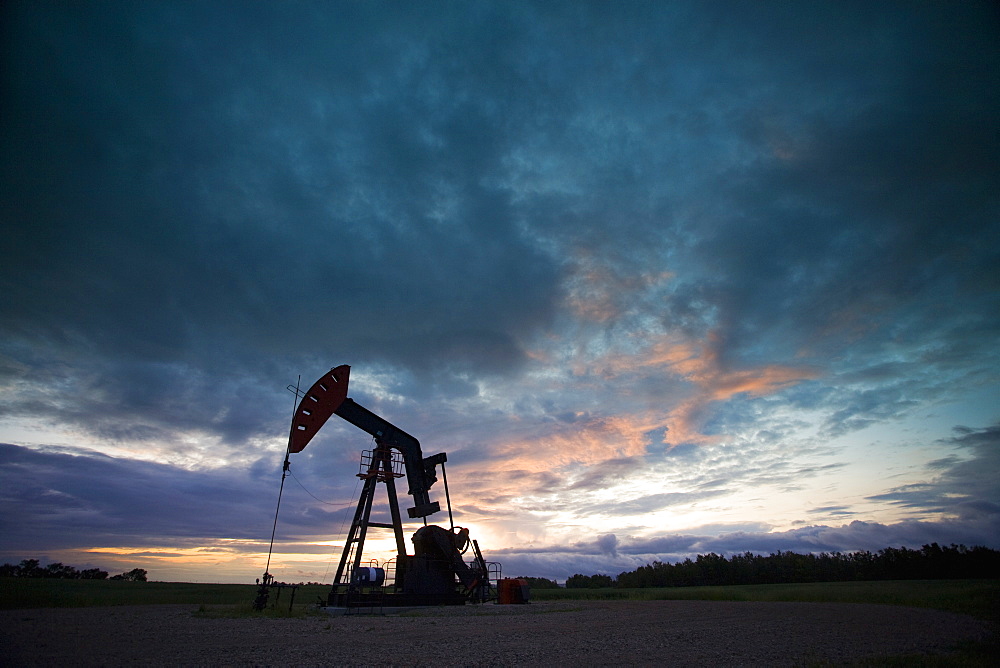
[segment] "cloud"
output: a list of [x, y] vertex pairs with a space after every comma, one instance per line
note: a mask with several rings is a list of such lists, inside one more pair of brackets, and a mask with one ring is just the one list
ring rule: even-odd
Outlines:
[[[491, 557], [501, 559], [507, 572], [551, 578], [561, 581], [573, 573], [616, 575], [656, 561], [673, 563], [702, 554], [715, 553], [726, 557], [747, 552], [764, 555], [782, 551], [801, 553], [876, 551], [888, 547], [918, 548], [929, 543], [981, 545], [997, 549], [1000, 544], [994, 539], [983, 539], [1000, 526], [1000, 520], [995, 513], [991, 518], [974, 521], [951, 520], [939, 522], [901, 522], [894, 525], [857, 521], [838, 526], [815, 525], [782, 532], [752, 531], [737, 531], [715, 535], [693, 533], [645, 538], [609, 539], [606, 535], [591, 542], [565, 547], [558, 546], [516, 547], [491, 552]], [[613, 542], [614, 550], [606, 549]]]
[[639, 515], [653, 512], [674, 506], [682, 506], [691, 504], [700, 500], [726, 495], [727, 490], [708, 490], [695, 492], [673, 492], [652, 494], [624, 501], [615, 501], [593, 504], [582, 504], [577, 508], [577, 512], [583, 515], [594, 514], [613, 516], [624, 516]]
[[[253, 5], [232, 14], [214, 8], [138, 9], [130, 22], [113, 11], [47, 8], [38, 22], [25, 7], [11, 13], [20, 27], [12, 48], [11, 108], [5, 154], [22, 158], [4, 172], [18, 193], [7, 215], [34, 223], [14, 235], [5, 263], [7, 356], [22, 363], [15, 380], [34, 383], [72, 367], [76, 394], [101, 398], [78, 407], [76, 422], [102, 436], [121, 425], [90, 422], [125, 399], [161, 390], [139, 409], [150, 437], [184, 424], [177, 412], [156, 413], [175, 399], [210, 405], [217, 383], [234, 369], [249, 383], [282, 388], [289, 369], [357, 360], [423, 376], [446, 397], [476, 392], [472, 377], [519, 378], [540, 331], [555, 335], [560, 316], [591, 322], [607, 333], [636, 336], [650, 324], [684, 336], [668, 344], [715, 356], [694, 380], [698, 394], [674, 409], [672, 443], [699, 438], [705, 409], [736, 394], [816, 376], [816, 359], [882, 324], [943, 288], [933, 278], [987, 281], [958, 285], [968, 298], [988, 296], [993, 228], [981, 208], [996, 147], [968, 135], [983, 124], [982, 68], [955, 78], [929, 56], [890, 59], [873, 69], [860, 54], [882, 47], [877, 22], [860, 31], [847, 13], [820, 22], [852, 30], [815, 29], [805, 56], [784, 56], [803, 46], [796, 24], [809, 19], [778, 10], [765, 23], [778, 41], [745, 31], [736, 11], [713, 14], [631, 11], [595, 19], [590, 7], [548, 12], [535, 7], [471, 9], [463, 32], [416, 7], [390, 15], [351, 9], [334, 18], [309, 10], [325, 37], [300, 29], [301, 14]], [[267, 425], [237, 411], [239, 404], [269, 402], [258, 395], [220, 407], [233, 419], [195, 420], [228, 441], [263, 434]], [[948, 201], [949, 233], [933, 225], [936, 209], [908, 205], [912, 192], [945, 192], [951, 183], [967, 197]], [[952, 43], [929, 16], [913, 12], [898, 29], [925, 44]], [[893, 174], [917, 127], [935, 130], [908, 164], [919, 165], [875, 188], [872, 179]], [[95, 53], [96, 67], [63, 66], [102, 33], [118, 36]], [[928, 100], [926, 84], [885, 94], [887, 83], [919, 80], [924, 67], [942, 96]], [[190, 35], [185, 41], [141, 30], [148, 21]], [[745, 45], [740, 67], [715, 46], [730, 41]], [[563, 27], [571, 16], [593, 34], [585, 45]], [[848, 108], [826, 104], [828, 89], [852, 94]], [[713, 26], [714, 39], [693, 37], [681, 24]], [[593, 366], [592, 354], [578, 343], [572, 364]], [[772, 72], [773, 89], [755, 86], [757, 70]], [[788, 365], [788, 357], [804, 351], [814, 366]], [[775, 104], [786, 89], [799, 91], [792, 106]], [[9, 414], [32, 416], [32, 404], [9, 405]], [[636, 25], [651, 26], [629, 52]], [[41, 44], [61, 58], [33, 59]], [[728, 85], [712, 84], [723, 62]], [[954, 57], [974, 53], [974, 37]]]
[[596, 542], [598, 550], [602, 553], [607, 554], [612, 557], [617, 557], [617, 537], [613, 534], [606, 534], [606, 535], [599, 537]]
[[[392, 364], [430, 376], [509, 372], [524, 361], [520, 338], [548, 317], [556, 272], [552, 262], [526, 241], [510, 212], [509, 196], [484, 186], [496, 164], [482, 111], [472, 104], [448, 109], [419, 98], [418, 76], [398, 84], [354, 81], [339, 39], [310, 42], [309, 72], [324, 62], [347, 78], [325, 90], [279, 74], [299, 62], [304, 43], [286, 49], [295, 20], [254, 7], [238, 12], [236, 31], [217, 10], [139, 10], [133, 26], [113, 12], [47, 9], [48, 22], [13, 12], [23, 23], [13, 44], [13, 71], [24, 77], [5, 81], [13, 100], [4, 154], [21, 157], [3, 171], [22, 194], [10, 202], [9, 221], [31, 219], [33, 233], [15, 233], [5, 257], [5, 349], [22, 366], [13, 379], [41, 387], [44, 378], [72, 368], [76, 394], [92, 398], [76, 410], [81, 426], [103, 436], [111, 425], [90, 423], [94, 414], [147, 395], [149, 402], [134, 408], [156, 429], [185, 427], [176, 414], [156, 415], [170, 403], [207, 404], [216, 396], [214, 384], [232, 372], [251, 382], [282, 387], [281, 368], [332, 355]], [[144, 21], [189, 22], [198, 26], [187, 42], [156, 38], [137, 27]], [[96, 68], [67, 71], [59, 63], [76, 62], [74, 49], [108, 33], [118, 35], [95, 54]], [[352, 117], [359, 135], [347, 147], [313, 142], [331, 126]], [[230, 439], [260, 434], [264, 426], [251, 420], [220, 420], [210, 428]], [[240, 80], [253, 70], [264, 95], [248, 95]], [[31, 57], [43, 43], [62, 56], [51, 62]], [[20, 403], [7, 407], [11, 414], [31, 415], [32, 406]], [[221, 409], [235, 417], [237, 399], [228, 397]], [[260, 32], [256, 20], [274, 21], [274, 33]], [[26, 359], [17, 345], [28, 341], [35, 354]], [[269, 66], [263, 54], [290, 54]], [[360, 28], [372, 37], [386, 26]]]
[[[693, 528], [690, 533], [616, 538], [614, 559], [600, 558], [606, 552], [596, 544], [581, 543], [568, 549], [557, 546], [536, 546], [529, 550], [514, 547], [501, 551], [505, 561], [543, 569], [546, 577], [565, 577], [554, 566], [570, 558], [584, 548], [589, 558], [575, 563], [594, 566], [593, 572], [577, 569], [573, 572], [617, 574], [630, 563], [641, 565], [654, 560], [675, 561], [711, 552], [730, 555], [747, 551], [764, 554], [780, 551], [808, 553], [869, 550], [873, 551], [892, 546], [918, 547], [933, 542], [947, 544], [984, 545], [997, 550], [1000, 545], [994, 536], [1000, 535], [1000, 505], [974, 499], [997, 499], [995, 463], [998, 430], [996, 426], [982, 429], [957, 428], [947, 442], [961, 453], [961, 457], [928, 482], [898, 488], [887, 493], [885, 500], [930, 512], [945, 512], [944, 518], [924, 521], [908, 520], [890, 524], [857, 520], [839, 526], [811, 525], [785, 531], [772, 532], [765, 526], [754, 526], [739, 530], [727, 526]], [[847, 506], [814, 507], [811, 512], [830, 515], [851, 514]]]
[[1000, 498], [1000, 484], [993, 473], [1000, 467], [1000, 424], [985, 428], [975, 429], [961, 426], [954, 428], [954, 435], [943, 440], [942, 444], [953, 448], [958, 452], [948, 458], [932, 462], [931, 470], [936, 473], [933, 478], [921, 482], [895, 487], [881, 494], [873, 495], [870, 499], [925, 512], [941, 512], [953, 517], [970, 517], [995, 513], [996, 500]]
[[[607, 506], [609, 513], [661, 510], [685, 499], [719, 500], [753, 485], [786, 494], [823, 481], [800, 517], [928, 518], [988, 512], [1000, 495], [986, 479], [1000, 468], [971, 433], [939, 441], [950, 424], [988, 425], [994, 421], [1000, 249], [997, 116], [996, 13], [987, 2], [954, 8], [671, 4], [615, 7], [589, 3], [474, 3], [446, 12], [419, 5], [344, 5], [305, 2], [294, 5], [12, 5], [4, 9], [6, 67], [0, 73], [0, 218], [6, 234], [0, 257], [0, 423], [7, 441], [32, 445], [59, 485], [34, 474], [4, 498], [38, 517], [41, 533], [53, 536], [71, 514], [100, 535], [121, 518], [94, 494], [111, 473], [144, 481], [176, 516], [161, 528], [174, 541], [187, 531], [229, 534], [224, 523], [190, 522], [195, 507], [169, 490], [195, 470], [194, 487], [236, 514], [212, 489], [264, 483], [283, 450], [290, 402], [284, 386], [343, 362], [353, 365], [352, 396], [420, 438], [427, 450], [452, 452], [452, 471], [477, 491], [464, 512], [481, 520], [496, 512], [596, 513], [602, 490], [643, 484]], [[293, 464], [307, 486], [349, 468], [367, 437], [334, 423]], [[855, 502], [828, 502], [844, 471], [871, 471]], [[310, 505], [294, 516], [303, 535], [318, 528], [328, 513]], [[912, 468], [887, 472], [879, 462], [899, 460]], [[35, 456], [16, 449], [6, 467]], [[329, 499], [350, 496], [338, 481]]]
[[[53, 448], [43, 452], [6, 444], [0, 448], [5, 506], [2, 549], [9, 559], [24, 558], [26, 552], [110, 548], [123, 545], [156, 546], [156, 552], [175, 546], [190, 558], [190, 550], [219, 550], [228, 555], [265, 551], [267, 528], [273, 516], [271, 495], [258, 493], [275, 482], [266, 476], [249, 480], [242, 471], [196, 472], [153, 463], [116, 459], [90, 452]], [[968, 488], [970, 483], [996, 486], [986, 473], [988, 462], [963, 458], [933, 482], [916, 490], [923, 499], [936, 490], [935, 504], [949, 497], [951, 518], [932, 521], [906, 521], [893, 524], [859, 521], [839, 526], [810, 526], [772, 533], [762, 524], [705, 526], [680, 534], [655, 534], [643, 537], [606, 533], [568, 545], [487, 546], [492, 558], [503, 560], [506, 570], [562, 579], [572, 572], [621, 572], [655, 560], [678, 560], [701, 553], [733, 554], [738, 552], [875, 550], [894, 545], [917, 546], [928, 542], [994, 545], [985, 537], [998, 535], [999, 505], [975, 499], [996, 498], [994, 492]], [[352, 510], [348, 488], [342, 489], [336, 507], [319, 504], [312, 491], [299, 492], [294, 485], [302, 475], [310, 488], [329, 475], [300, 462], [292, 464], [299, 476], [288, 481], [277, 546], [278, 553], [329, 553], [329, 548], [309, 542], [336, 536], [336, 528]], [[669, 506], [719, 496], [723, 489], [689, 494], [655, 494], [617, 503], [594, 505], [591, 511], [610, 515], [639, 515]], [[956, 447], [987, 458], [993, 455], [996, 428], [978, 430], [958, 429], [951, 443]], [[479, 519], [510, 515], [513, 508], [506, 499], [482, 500], [492, 505]], [[461, 501], [477, 483], [463, 479], [459, 491], [459, 508], [477, 515]], [[549, 474], [538, 473], [533, 485], [537, 490], [558, 481]], [[826, 514], [845, 513], [843, 506], [811, 509]], [[892, 492], [893, 501], [905, 500], [907, 489]], [[504, 473], [518, 483], [524, 474]], [[725, 482], [738, 485], [738, 478], [725, 476]], [[954, 494], [958, 488], [966, 489], [964, 497]], [[588, 512], [577, 504], [573, 512]]]
[[[253, 541], [259, 550], [266, 539], [274, 516], [277, 474], [271, 479], [251, 479], [244, 470], [191, 471], [163, 464], [111, 457], [94, 452], [67, 448], [32, 449], [0, 443], [3, 512], [1, 550], [6, 554], [23, 554], [41, 550], [139, 545], [167, 547], [174, 545], [187, 547], [200, 540], [203, 546], [226, 540]], [[285, 501], [281, 536], [330, 533], [331, 513], [290, 488], [291, 495]]]

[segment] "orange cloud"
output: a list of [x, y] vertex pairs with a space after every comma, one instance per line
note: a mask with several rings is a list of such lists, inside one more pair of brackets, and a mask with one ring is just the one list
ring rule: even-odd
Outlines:
[[760, 397], [775, 393], [819, 374], [815, 368], [773, 365], [736, 369], [729, 368], [720, 358], [718, 337], [710, 335], [701, 341], [665, 336], [648, 343], [644, 351], [636, 354], [608, 353], [601, 358], [570, 366], [579, 381], [591, 375], [596, 385], [602, 385], [620, 396], [631, 395], [639, 381], [662, 377], [674, 380], [678, 395], [661, 397], [659, 403], [650, 395], [634, 396], [635, 405], [612, 416], [593, 417], [566, 424], [561, 423], [542, 437], [522, 435], [500, 447], [500, 453], [511, 465], [529, 471], [542, 471], [573, 463], [587, 464], [644, 454], [650, 443], [648, 433], [665, 429], [664, 442], [670, 445], [713, 442], [720, 437], [703, 434], [700, 430], [710, 416], [713, 404], [739, 396]]
[[546, 471], [573, 463], [591, 464], [614, 458], [637, 456], [644, 453], [648, 444], [646, 432], [657, 427], [656, 422], [649, 422], [643, 415], [628, 414], [608, 417], [596, 417], [561, 426], [553, 431], [546, 432], [544, 436], [519, 439], [507, 443], [500, 447], [498, 454], [505, 462], [506, 467], [520, 468], [532, 472]]
[[681, 442], [710, 442], [714, 439], [699, 432], [712, 402], [728, 400], [739, 394], [758, 397], [774, 393], [804, 380], [817, 377], [818, 371], [814, 368], [773, 365], [737, 370], [728, 369], [720, 362], [717, 350], [717, 338], [711, 334], [698, 348], [698, 354], [693, 353], [696, 347], [688, 345], [674, 346], [669, 354], [654, 358], [652, 365], [667, 366], [682, 374], [686, 380], [694, 384], [696, 390], [693, 394], [670, 413], [666, 421], [667, 432], [665, 442], [676, 445]]

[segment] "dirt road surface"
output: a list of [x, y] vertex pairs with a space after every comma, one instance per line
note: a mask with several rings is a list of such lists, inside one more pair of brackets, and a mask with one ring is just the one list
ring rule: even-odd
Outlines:
[[659, 601], [655, 602], [548, 602], [517, 606], [488, 605], [428, 609], [387, 616], [357, 615], [283, 619], [261, 618], [210, 618], [194, 614], [199, 606], [177, 605], [0, 610], [0, 664], [8, 666], [137, 666], [578, 666], [776, 666], [828, 663], [837, 664], [889, 655], [947, 652], [962, 640], [985, 640], [993, 631], [988, 624], [965, 616], [924, 609], [858, 604]]

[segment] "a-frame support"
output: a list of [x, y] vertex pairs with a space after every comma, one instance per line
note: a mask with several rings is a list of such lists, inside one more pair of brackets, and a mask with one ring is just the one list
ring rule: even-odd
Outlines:
[[[345, 607], [362, 596], [363, 586], [374, 584], [357, 577], [362, 564], [364, 545], [369, 527], [393, 529], [396, 545], [398, 569], [407, 554], [395, 483], [395, 479], [403, 476], [399, 469], [402, 463], [398, 457], [394, 457], [392, 449], [376, 438], [376, 450], [363, 452], [360, 476], [365, 481], [350, 529], [347, 536], [328, 602], [330, 606]], [[385, 484], [392, 524], [371, 522], [370, 517], [377, 485], [381, 482]]]

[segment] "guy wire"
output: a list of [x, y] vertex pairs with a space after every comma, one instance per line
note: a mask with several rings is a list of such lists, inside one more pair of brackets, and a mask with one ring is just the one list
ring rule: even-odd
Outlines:
[[[283, 465], [281, 481], [279, 488], [279, 492], [272, 530], [272, 533], [267, 561], [265, 569], [265, 576], [269, 575], [269, 569], [273, 548], [276, 531], [276, 527], [285, 478], [288, 474], [290, 465], [289, 456], [290, 440], [285, 453]], [[299, 389], [301, 381], [301, 375], [299, 375], [297, 380], [295, 394], [293, 401], [293, 420], [299, 396]]]

